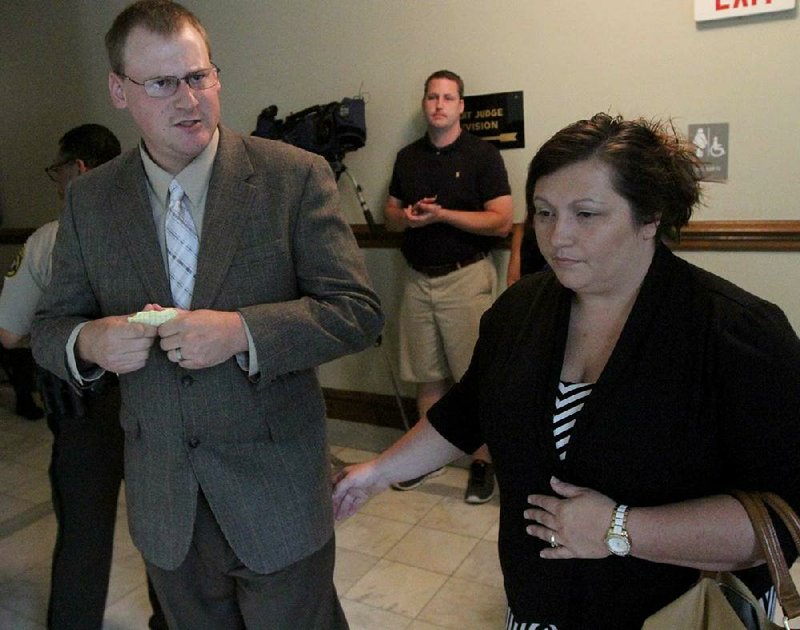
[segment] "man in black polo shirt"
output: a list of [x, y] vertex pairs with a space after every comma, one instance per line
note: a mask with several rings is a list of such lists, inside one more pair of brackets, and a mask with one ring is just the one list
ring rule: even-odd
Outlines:
[[[397, 154], [385, 212], [388, 230], [404, 232], [401, 251], [409, 265], [400, 316], [400, 366], [402, 379], [417, 383], [417, 406], [421, 416], [445, 394], [452, 382], [460, 379], [468, 367], [477, 337], [480, 317], [493, 301], [497, 280], [495, 268], [487, 255], [498, 237], [505, 237], [512, 226], [513, 215], [510, 189], [503, 160], [495, 147], [463, 130], [459, 122], [463, 108], [463, 80], [454, 72], [439, 70], [426, 79], [422, 107], [427, 123], [427, 134]], [[484, 445], [474, 454], [465, 499], [469, 504], [489, 501], [494, 494], [494, 479], [488, 451]], [[394, 489], [405, 490], [415, 487], [437, 472], [396, 484]]]

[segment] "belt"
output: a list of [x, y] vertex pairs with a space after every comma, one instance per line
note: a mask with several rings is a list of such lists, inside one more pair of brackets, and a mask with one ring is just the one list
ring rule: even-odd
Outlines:
[[450, 263], [439, 265], [427, 266], [411, 264], [410, 266], [416, 271], [432, 278], [444, 276], [463, 268], [483, 260], [487, 255], [480, 251], [479, 253], [459, 262]]

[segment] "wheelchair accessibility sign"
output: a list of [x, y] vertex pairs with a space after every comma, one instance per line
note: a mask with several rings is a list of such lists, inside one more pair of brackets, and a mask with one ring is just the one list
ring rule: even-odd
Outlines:
[[728, 178], [729, 132], [729, 123], [713, 123], [711, 124], [690, 124], [688, 128], [688, 139], [694, 146], [696, 155], [702, 161], [703, 179], [707, 181], [725, 182]]

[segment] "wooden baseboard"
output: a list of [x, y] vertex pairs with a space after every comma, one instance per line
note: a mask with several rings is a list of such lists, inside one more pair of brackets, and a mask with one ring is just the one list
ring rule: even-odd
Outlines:
[[[403, 418], [395, 396], [357, 391], [323, 388], [328, 417], [338, 419], [392, 428], [405, 429]], [[407, 420], [412, 425], [417, 418], [415, 401], [407, 396], [401, 398]]]
[[[717, 221], [692, 221], [682, 231], [680, 243], [672, 244], [675, 249], [684, 250], [749, 251], [800, 251], [800, 220], [719, 220]], [[398, 249], [402, 241], [402, 233], [386, 231], [384, 224], [378, 224], [373, 231], [365, 224], [352, 224], [352, 228], [360, 247], [367, 249], [373, 248]], [[22, 244], [35, 228], [1, 228], [0, 233], [0, 245], [15, 244]], [[498, 249], [508, 249], [510, 245], [510, 237], [498, 245]]]
[[[682, 230], [680, 242], [669, 244], [675, 249], [687, 251], [696, 250], [725, 251], [800, 251], [800, 220], [716, 220], [714, 221], [692, 221]], [[402, 233], [386, 231], [384, 225], [378, 225], [375, 230], [370, 230], [367, 225], [356, 224], [351, 226], [360, 246], [365, 249], [374, 248], [398, 248], [402, 240]], [[498, 245], [498, 249], [508, 249], [510, 245], [510, 237]]]

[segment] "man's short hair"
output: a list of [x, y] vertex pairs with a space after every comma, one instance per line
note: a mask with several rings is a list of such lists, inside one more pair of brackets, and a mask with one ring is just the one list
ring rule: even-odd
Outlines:
[[117, 16], [105, 37], [105, 44], [112, 71], [118, 74], [124, 74], [124, 54], [127, 37], [133, 29], [140, 26], [151, 32], [164, 36], [175, 34], [187, 23], [201, 34], [211, 58], [211, 49], [206, 30], [196, 16], [183, 6], [170, 0], [139, 0], [126, 8]]
[[441, 69], [431, 74], [426, 80], [424, 86], [424, 92], [423, 96], [427, 94], [429, 83], [435, 79], [447, 79], [453, 81], [457, 84], [459, 96], [462, 100], [464, 96], [464, 83], [461, 77], [457, 74], [451, 71], [445, 69]]
[[118, 139], [107, 127], [97, 124], [85, 124], [74, 128], [65, 133], [59, 141], [59, 153], [66, 160], [82, 160], [88, 168], [93, 168], [118, 156], [121, 152], [121, 147]]

